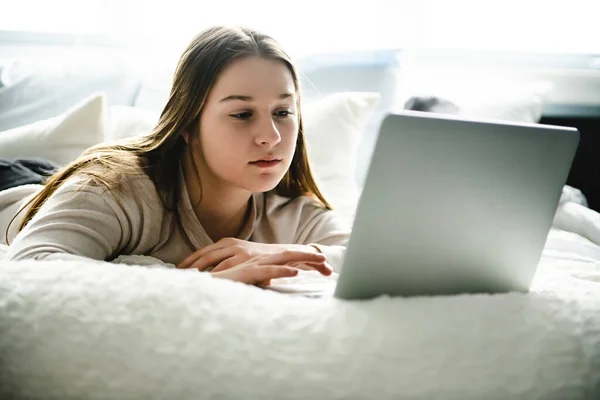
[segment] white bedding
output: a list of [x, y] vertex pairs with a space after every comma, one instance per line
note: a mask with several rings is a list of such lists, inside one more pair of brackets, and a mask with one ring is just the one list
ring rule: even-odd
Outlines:
[[[0, 269], [0, 398], [79, 399], [152, 399], [243, 398], [247, 399], [370, 398], [441, 399], [600, 399], [600, 246], [594, 242], [597, 213], [581, 212], [570, 205], [560, 208], [555, 219], [572, 230], [552, 229], [530, 294], [472, 295], [406, 298], [380, 298], [363, 302], [346, 302], [331, 298], [315, 299], [292, 296], [213, 278], [209, 274], [165, 268], [149, 258], [125, 257], [118, 261], [141, 266], [88, 261], [2, 262]], [[310, 273], [302, 273], [302, 280], [317, 279]]]
[[[365, 302], [346, 302], [328, 298], [319, 300], [290, 296], [222, 280], [192, 271], [92, 262], [3, 262], [0, 272], [0, 398], [85, 399], [115, 398], [130, 399], [246, 398], [250, 399], [363, 398], [443, 399], [592, 399], [600, 397], [600, 265], [585, 256], [569, 259], [569, 252], [547, 248], [530, 294], [468, 295], [447, 297], [381, 298]], [[564, 231], [552, 231], [555, 242], [569, 242], [570, 249], [586, 240]]]

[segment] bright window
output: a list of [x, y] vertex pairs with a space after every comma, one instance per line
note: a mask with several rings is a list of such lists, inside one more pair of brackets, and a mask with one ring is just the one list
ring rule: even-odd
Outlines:
[[289, 52], [296, 55], [314, 52], [378, 48], [410, 48], [477, 49], [571, 53], [600, 53], [600, 25], [596, 21], [600, 12], [600, 0], [549, 1], [545, 0], [511, 0], [495, 1], [473, 0], [381, 0], [356, 1], [336, 0], [310, 0], [290, 2], [278, 0], [231, 0], [218, 2], [179, 0], [157, 1], [135, 0], [102, 0], [92, 1], [70, 0], [18, 0], [3, 4], [0, 20], [0, 31], [87, 34], [100, 35], [126, 45], [180, 50], [201, 29], [212, 24], [241, 24], [257, 28], [277, 38]]

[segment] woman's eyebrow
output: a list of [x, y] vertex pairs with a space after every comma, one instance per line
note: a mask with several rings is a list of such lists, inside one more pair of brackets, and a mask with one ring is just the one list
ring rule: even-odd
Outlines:
[[[231, 95], [224, 98], [219, 101], [221, 103], [234, 100], [239, 100], [249, 102], [253, 101], [254, 99], [253, 97], [245, 95]], [[293, 93], [284, 93], [279, 96], [280, 99], [285, 99], [293, 97]]]

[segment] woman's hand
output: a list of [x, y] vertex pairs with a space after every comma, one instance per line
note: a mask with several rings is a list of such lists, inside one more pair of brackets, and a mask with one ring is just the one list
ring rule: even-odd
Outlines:
[[[255, 243], [233, 238], [226, 238], [193, 253], [176, 267], [181, 269], [192, 268], [215, 273], [231, 269], [259, 256], [282, 254], [275, 264], [281, 266], [285, 265], [307, 270], [315, 270], [326, 276], [332, 274], [332, 269], [326, 264], [324, 256], [317, 251], [314, 247], [305, 245], [286, 245]], [[320, 256], [315, 259], [315, 255]]]
[[273, 254], [265, 254], [256, 256], [242, 263], [221, 271], [210, 273], [215, 277], [228, 279], [248, 284], [260, 286], [266, 286], [270, 285], [272, 279], [291, 277], [295, 276], [299, 273], [297, 268], [285, 265], [291, 263], [311, 263], [325, 265], [325, 255], [318, 253], [288, 250]]

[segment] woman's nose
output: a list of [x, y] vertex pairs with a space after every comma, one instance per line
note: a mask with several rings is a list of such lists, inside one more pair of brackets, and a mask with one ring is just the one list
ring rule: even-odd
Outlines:
[[281, 136], [278, 128], [275, 122], [272, 118], [265, 118], [257, 127], [256, 139], [256, 143], [261, 146], [267, 146], [265, 145], [273, 146], [281, 141]]

